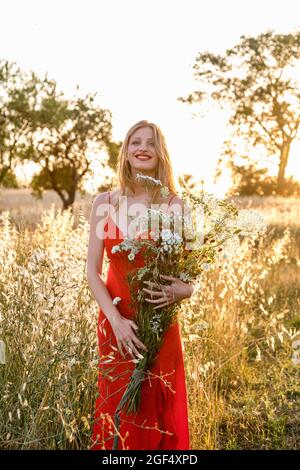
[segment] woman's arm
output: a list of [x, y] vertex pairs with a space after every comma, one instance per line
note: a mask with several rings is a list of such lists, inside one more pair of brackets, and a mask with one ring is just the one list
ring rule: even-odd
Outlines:
[[87, 273], [88, 285], [98, 304], [104, 313], [111, 325], [116, 338], [118, 348], [121, 354], [125, 359], [125, 355], [128, 351], [133, 358], [139, 357], [140, 354], [137, 348], [147, 349], [134, 333], [133, 328], [138, 329], [134, 321], [126, 318], [122, 316], [117, 308], [113, 303], [111, 297], [107, 288], [101, 277], [104, 251], [104, 229], [106, 218], [103, 214], [108, 207], [108, 192], [99, 194], [96, 198], [93, 203], [90, 216], [90, 227], [87, 260]]
[[89, 220], [90, 226], [87, 257], [87, 277], [89, 287], [95, 299], [110, 323], [114, 323], [116, 319], [120, 319], [121, 315], [116, 307], [113, 303], [107, 287], [101, 277], [102, 271], [104, 251], [104, 227], [106, 222], [105, 209], [108, 208], [108, 192], [105, 192], [98, 195], [93, 202]]

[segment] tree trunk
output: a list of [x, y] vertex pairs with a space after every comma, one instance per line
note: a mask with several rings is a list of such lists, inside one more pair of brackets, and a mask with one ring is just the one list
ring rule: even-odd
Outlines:
[[69, 208], [70, 206], [71, 208], [71, 212], [73, 212], [73, 204], [74, 200], [73, 202], [71, 201], [69, 200], [71, 199], [68, 199], [64, 201], [63, 204], [63, 210], [65, 210]]
[[277, 178], [277, 191], [280, 195], [283, 189], [285, 178], [285, 173], [288, 161], [290, 150], [291, 141], [289, 140], [288, 140], [283, 142], [280, 153], [280, 157], [279, 168]]
[[10, 168], [10, 166], [3, 166], [0, 171], [0, 185], [3, 182]]
[[74, 186], [70, 191], [68, 194], [68, 198], [63, 201], [63, 210], [65, 210], [71, 207], [71, 211], [73, 214], [73, 205], [75, 201], [76, 190], [76, 186]]

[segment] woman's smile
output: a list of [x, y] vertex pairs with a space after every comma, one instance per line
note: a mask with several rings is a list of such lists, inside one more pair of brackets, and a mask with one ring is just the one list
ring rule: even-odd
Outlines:
[[153, 157], [143, 154], [139, 154], [135, 156], [137, 157], [136, 158], [142, 161], [145, 161], [150, 159]]

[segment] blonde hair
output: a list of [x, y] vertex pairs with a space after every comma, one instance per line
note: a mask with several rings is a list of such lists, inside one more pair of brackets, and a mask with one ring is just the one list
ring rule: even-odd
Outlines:
[[[169, 189], [170, 195], [178, 195], [177, 191], [170, 158], [166, 143], [165, 138], [159, 126], [146, 120], [141, 120], [132, 126], [128, 131], [123, 142], [118, 156], [117, 167], [117, 181], [120, 187], [120, 195], [128, 195], [128, 188], [134, 195], [134, 179], [131, 173], [131, 167], [129, 161], [125, 159], [127, 157], [129, 141], [134, 132], [140, 128], [145, 127], [150, 127], [153, 129], [155, 150], [158, 157], [158, 164], [155, 170], [155, 174], [154, 178], [160, 180], [163, 186], [165, 186]], [[158, 204], [162, 202], [161, 199], [160, 191], [161, 185], [154, 189], [151, 204]]]

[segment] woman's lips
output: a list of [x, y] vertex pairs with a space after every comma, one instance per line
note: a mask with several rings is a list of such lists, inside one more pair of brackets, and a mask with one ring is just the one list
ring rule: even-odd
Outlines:
[[151, 159], [151, 158], [150, 156], [142, 155], [137, 155], [136, 158], [142, 161], [145, 161]]

